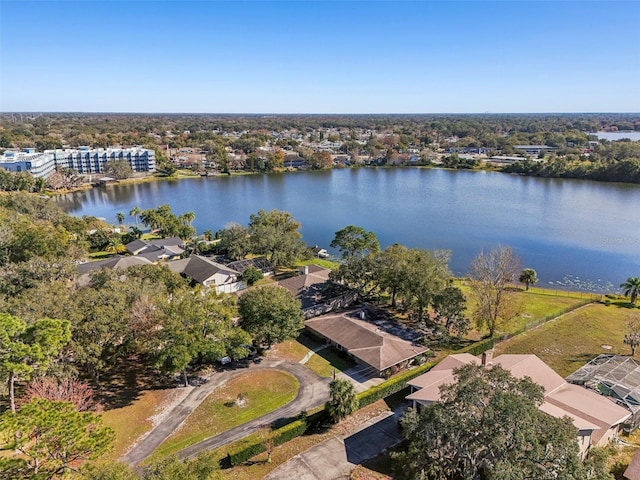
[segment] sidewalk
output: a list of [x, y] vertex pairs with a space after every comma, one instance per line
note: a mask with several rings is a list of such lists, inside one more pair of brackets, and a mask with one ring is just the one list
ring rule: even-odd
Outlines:
[[367, 460], [375, 457], [387, 449], [402, 441], [403, 437], [398, 422], [406, 406], [395, 412], [387, 412], [360, 425], [347, 435], [332, 438], [292, 458], [267, 475], [263, 480], [337, 480], [348, 479], [351, 471], [358, 465]]

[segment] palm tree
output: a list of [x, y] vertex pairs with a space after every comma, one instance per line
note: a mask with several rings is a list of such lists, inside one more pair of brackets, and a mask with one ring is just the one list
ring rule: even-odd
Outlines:
[[123, 245], [121, 240], [119, 236], [112, 236], [109, 241], [108, 245], [105, 249], [106, 252], [115, 254], [123, 253], [126, 251], [126, 247]]
[[136, 226], [139, 225], [139, 216], [142, 212], [142, 210], [140, 207], [136, 206], [134, 206], [129, 213], [129, 216], [133, 216], [135, 218], [136, 222]]
[[640, 292], [640, 277], [630, 277], [624, 282], [620, 286], [624, 291], [624, 295], [630, 297], [631, 302], [632, 306], [636, 304], [636, 300]]
[[184, 225], [191, 225], [191, 224], [195, 218], [195, 214], [193, 211], [189, 211], [180, 216], [180, 218]]
[[125, 217], [124, 213], [120, 212], [117, 212], [116, 216], [120, 229], [120, 233], [123, 233], [123, 224]]
[[332, 381], [329, 385], [331, 400], [327, 404], [327, 411], [334, 421], [337, 422], [356, 411], [358, 407], [358, 401], [353, 384], [349, 380], [343, 379], [337, 379]]
[[529, 290], [529, 286], [534, 284], [538, 282], [537, 274], [535, 270], [530, 268], [525, 268], [521, 273], [519, 279], [520, 282], [526, 284], [526, 290]]

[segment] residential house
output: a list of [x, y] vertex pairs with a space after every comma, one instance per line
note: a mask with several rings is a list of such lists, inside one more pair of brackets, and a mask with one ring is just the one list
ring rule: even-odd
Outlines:
[[394, 367], [401, 368], [409, 364], [415, 357], [429, 351], [426, 347], [404, 339], [382, 329], [378, 326], [359, 317], [361, 310], [352, 310], [344, 313], [325, 315], [304, 321], [306, 329], [314, 335], [321, 338], [339, 350], [347, 352], [357, 363], [368, 366], [379, 375], [383, 375], [385, 371]]
[[616, 437], [622, 424], [631, 416], [630, 412], [610, 399], [580, 386], [569, 383], [535, 355], [503, 354], [491, 360], [490, 353], [483, 354], [481, 360], [471, 354], [463, 353], [448, 356], [428, 372], [408, 382], [413, 392], [406, 398], [413, 401], [415, 407], [427, 405], [440, 400], [440, 386], [455, 383], [454, 369], [469, 364], [483, 365], [488, 368], [498, 364], [517, 378], [527, 377], [544, 388], [544, 401], [540, 407], [541, 411], [558, 418], [569, 417], [576, 428], [581, 458], [591, 446], [603, 446]]
[[217, 293], [231, 293], [246, 289], [246, 283], [239, 280], [240, 273], [223, 265], [215, 262], [206, 257], [196, 255], [192, 255], [187, 258], [166, 263], [169, 269], [185, 277], [190, 278], [206, 287], [215, 288]]
[[153, 262], [178, 258], [184, 253], [184, 241], [177, 237], [170, 237], [172, 238], [144, 240], [137, 239], [124, 246], [131, 255], [144, 257]]
[[331, 283], [329, 279], [330, 270], [317, 265], [313, 264], [307, 266], [301, 267], [298, 275], [281, 280], [277, 282], [280, 286], [285, 288], [295, 295], [301, 302], [303, 311], [319, 303], [323, 303], [325, 299], [323, 293], [329, 285]]
[[116, 255], [111, 258], [83, 263], [77, 265], [78, 274], [80, 274], [77, 280], [77, 284], [80, 286], [87, 286], [90, 282], [91, 272], [102, 269], [121, 270], [137, 265], [152, 265], [151, 261], [142, 257], [137, 257]]

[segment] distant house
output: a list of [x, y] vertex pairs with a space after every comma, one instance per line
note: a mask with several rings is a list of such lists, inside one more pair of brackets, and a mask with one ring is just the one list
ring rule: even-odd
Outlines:
[[315, 247], [310, 247], [311, 250], [314, 256], [318, 258], [328, 258], [329, 254], [326, 249], [322, 248], [317, 245], [313, 246]]
[[554, 147], [546, 145], [515, 145], [514, 148], [519, 151], [529, 155], [538, 157], [540, 154], [547, 153], [557, 150], [557, 147]]
[[144, 257], [153, 262], [181, 257], [184, 252], [184, 241], [177, 237], [170, 237], [172, 238], [144, 240], [137, 239], [124, 246], [131, 255]]
[[413, 358], [428, 351], [426, 347], [406, 340], [383, 330], [373, 323], [357, 318], [358, 309], [342, 313], [325, 315], [310, 319], [305, 321], [305, 327], [313, 334], [321, 338], [338, 349], [346, 352], [360, 364], [366, 365], [379, 374], [392, 367], [401, 367], [407, 365]]
[[191, 255], [190, 257], [170, 262], [167, 265], [171, 271], [178, 273], [185, 277], [190, 278], [206, 287], [215, 288], [217, 293], [231, 293], [246, 289], [246, 283], [239, 280], [240, 273], [223, 265], [215, 262], [205, 257], [197, 255]]
[[482, 365], [489, 368], [494, 365], [499, 365], [517, 378], [529, 377], [532, 381], [542, 386], [544, 390], [544, 400], [539, 410], [557, 418], [569, 417], [576, 428], [581, 457], [585, 454], [591, 446], [604, 446], [617, 435], [621, 426], [631, 415], [629, 411], [603, 396], [577, 385], [570, 384], [535, 355], [504, 354], [492, 359], [489, 354], [483, 354], [482, 360], [468, 353], [449, 356], [435, 366], [428, 372], [408, 382], [413, 392], [406, 398], [413, 401], [414, 406], [427, 405], [440, 400], [440, 386], [455, 383], [454, 369], [469, 364]]
[[510, 165], [516, 162], [523, 161], [527, 159], [525, 157], [513, 156], [496, 155], [491, 157], [484, 162], [490, 165], [501, 166]]
[[304, 168], [308, 166], [306, 160], [302, 157], [296, 154], [286, 154], [283, 163], [284, 167], [291, 168]]
[[137, 265], [150, 265], [153, 263], [146, 258], [116, 255], [111, 258], [83, 263], [77, 265], [77, 268], [79, 275], [77, 282], [79, 286], [85, 286], [89, 284], [91, 272], [102, 269], [121, 270]]
[[312, 265], [301, 267], [298, 275], [278, 281], [277, 284], [285, 288], [295, 295], [301, 302], [303, 311], [304, 310], [324, 301], [323, 291], [329, 286], [330, 282], [329, 278], [330, 270], [317, 265], [313, 264]]

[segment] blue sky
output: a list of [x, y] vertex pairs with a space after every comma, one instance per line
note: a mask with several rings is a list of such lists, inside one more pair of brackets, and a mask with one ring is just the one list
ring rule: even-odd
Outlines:
[[232, 113], [421, 113], [530, 112], [640, 112], [640, 1], [586, 1], [502, 1], [395, 1], [289, 1], [285, 2], [147, 1], [0, 1], [0, 111], [173, 112]]

